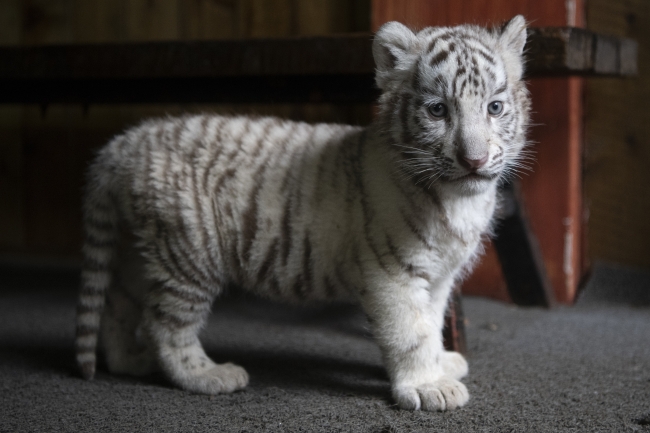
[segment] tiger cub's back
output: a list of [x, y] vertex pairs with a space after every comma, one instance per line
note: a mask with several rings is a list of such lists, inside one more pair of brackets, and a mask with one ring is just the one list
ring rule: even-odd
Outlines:
[[344, 195], [354, 168], [346, 166], [349, 153], [357, 150], [362, 130], [350, 126], [327, 124], [312, 125], [269, 117], [254, 118], [199, 115], [181, 118], [149, 121], [114, 140], [100, 159], [117, 174], [113, 192], [118, 199], [121, 214], [137, 237], [146, 254], [156, 259], [150, 272], [200, 283], [207, 287], [218, 287], [231, 282], [272, 297], [291, 298], [332, 298], [348, 293], [342, 284], [312, 274], [317, 268], [311, 262], [328, 263], [332, 257], [342, 253], [338, 235], [345, 238], [341, 219], [352, 213], [352, 200]]

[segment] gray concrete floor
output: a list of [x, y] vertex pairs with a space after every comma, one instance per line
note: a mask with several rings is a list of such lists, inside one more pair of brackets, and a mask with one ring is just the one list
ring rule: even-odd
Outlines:
[[[620, 299], [587, 298], [576, 307], [561, 307], [551, 310], [520, 308], [480, 298], [464, 298], [469, 350], [470, 375], [464, 380], [472, 397], [463, 409], [445, 413], [408, 412], [397, 409], [391, 401], [389, 386], [377, 347], [369, 334], [363, 314], [353, 306], [286, 307], [240, 297], [216, 303], [203, 339], [207, 351], [217, 362], [234, 361], [248, 369], [252, 382], [246, 390], [229, 395], [212, 396], [196, 395], [170, 387], [162, 377], [135, 378], [111, 375], [101, 369], [94, 381], [84, 381], [74, 373], [73, 346], [76, 275], [68, 273], [46, 272], [0, 273], [0, 432], [56, 431], [149, 432], [420, 432], [650, 432], [650, 307], [630, 306]], [[615, 291], [620, 280], [598, 276]], [[649, 288], [640, 283], [640, 292]]]

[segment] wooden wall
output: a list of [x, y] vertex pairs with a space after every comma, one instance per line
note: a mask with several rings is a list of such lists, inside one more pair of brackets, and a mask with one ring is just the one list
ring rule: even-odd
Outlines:
[[[64, 258], [77, 257], [80, 244], [80, 201], [84, 170], [94, 151], [116, 133], [146, 117], [189, 111], [211, 111], [268, 114], [308, 121], [331, 121], [362, 124], [370, 122], [371, 111], [368, 105], [332, 106], [315, 104], [302, 106], [291, 105], [275, 106], [262, 105], [230, 106], [65, 106], [0, 106], [0, 258], [32, 257]], [[102, 42], [263, 37], [369, 31], [369, 0], [43, 0], [0, 0], [0, 45], [27, 44], [96, 43]]]
[[[165, 40], [188, 39], [202, 39], [310, 35], [369, 30], [369, 0], [0, 0], [0, 7], [4, 28], [11, 28], [18, 36], [18, 41], [27, 44]], [[3, 43], [16, 41], [2, 38]]]
[[587, 80], [586, 97], [586, 120], [585, 195], [589, 211], [588, 238], [588, 249], [590, 258], [650, 269], [650, 0], [590, 0], [587, 4], [587, 25], [589, 29], [602, 33], [633, 38], [639, 43], [639, 76], [627, 79], [597, 78]]

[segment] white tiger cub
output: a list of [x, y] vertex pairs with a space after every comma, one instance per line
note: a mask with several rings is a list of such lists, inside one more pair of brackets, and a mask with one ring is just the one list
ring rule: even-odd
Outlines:
[[459, 353], [444, 351], [440, 335], [451, 286], [472, 262], [491, 223], [497, 199], [497, 182], [516, 165], [524, 144], [530, 103], [522, 78], [526, 23], [519, 15], [499, 29], [469, 26], [426, 28], [416, 34], [396, 21], [385, 24], [376, 34], [373, 47], [377, 84], [382, 92], [377, 119], [367, 128], [328, 124], [310, 124], [265, 118], [201, 115], [148, 121], [115, 138], [102, 149], [91, 168], [84, 206], [85, 244], [76, 341], [77, 361], [85, 378], [94, 377], [98, 334], [111, 372], [143, 375], [159, 368], [174, 385], [195, 392], [213, 394], [235, 391], [248, 385], [246, 370], [231, 363], [217, 364], [207, 357], [196, 334], [205, 323], [213, 300], [230, 284], [270, 298], [294, 300], [357, 299], [365, 310], [386, 364], [395, 400], [402, 409], [445, 410], [464, 406], [470, 395], [459, 379], [467, 373], [467, 363]]

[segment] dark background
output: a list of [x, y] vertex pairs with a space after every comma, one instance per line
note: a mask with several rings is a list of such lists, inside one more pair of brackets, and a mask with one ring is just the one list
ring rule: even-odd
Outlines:
[[[94, 151], [116, 133], [146, 117], [200, 110], [273, 114], [293, 119], [367, 124], [372, 116], [372, 107], [362, 104], [342, 106], [313, 104], [309, 105], [182, 105], [124, 105], [62, 106], [0, 105], [0, 262], [77, 264], [80, 244], [80, 200], [84, 170]], [[588, 215], [586, 257], [592, 262], [604, 261], [629, 267], [650, 269], [650, 105], [650, 3], [646, 0], [590, 0], [585, 4], [586, 28], [597, 32], [633, 38], [639, 42], [639, 76], [632, 78], [588, 78], [584, 88], [584, 196]], [[365, 32], [371, 31], [371, 0], [0, 0], [0, 45], [22, 45], [237, 38]], [[552, 129], [554, 125], [537, 126]]]

